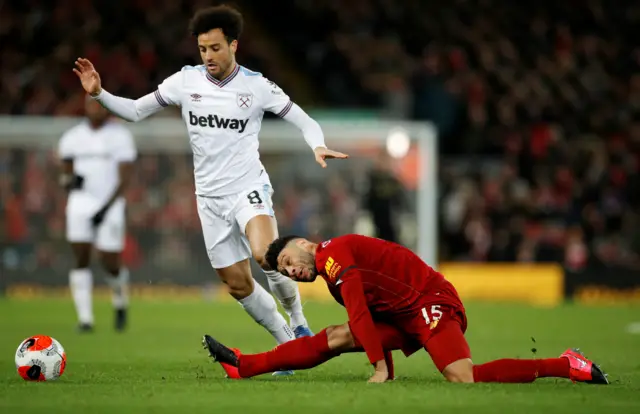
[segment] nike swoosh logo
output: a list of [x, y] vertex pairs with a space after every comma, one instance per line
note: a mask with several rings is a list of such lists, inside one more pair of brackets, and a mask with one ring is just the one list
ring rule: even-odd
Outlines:
[[581, 366], [581, 368], [585, 368], [587, 365], [587, 363], [583, 360], [579, 358], [572, 355], [571, 356], [571, 357], [579, 362]]

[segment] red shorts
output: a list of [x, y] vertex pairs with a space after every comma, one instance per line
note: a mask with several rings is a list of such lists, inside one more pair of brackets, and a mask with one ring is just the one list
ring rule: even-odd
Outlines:
[[424, 299], [415, 311], [387, 318], [384, 322], [376, 321], [376, 327], [385, 350], [402, 350], [405, 356], [409, 356], [421, 348], [425, 349], [430, 355], [438, 370], [442, 372], [446, 366], [460, 359], [472, 358], [469, 347], [464, 335], [467, 327], [467, 322], [465, 310], [453, 286], [447, 283], [441, 291], [436, 291], [431, 295], [425, 295]]
[[411, 338], [411, 341], [405, 340], [401, 349], [407, 357], [423, 347], [430, 355], [438, 370], [442, 372], [446, 366], [460, 359], [471, 358], [470, 349], [464, 335], [467, 325], [466, 315], [463, 308], [446, 304], [438, 305], [433, 305], [423, 307], [417, 314], [396, 318], [392, 324], [405, 336]]

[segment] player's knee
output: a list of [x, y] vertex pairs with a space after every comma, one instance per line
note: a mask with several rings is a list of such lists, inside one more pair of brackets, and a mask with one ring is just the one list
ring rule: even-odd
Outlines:
[[355, 347], [355, 341], [347, 323], [342, 325], [336, 325], [330, 326], [326, 329], [327, 333], [328, 345], [331, 350], [339, 352], [345, 352], [350, 350]]
[[82, 257], [84, 258], [76, 258], [75, 268], [81, 269], [84, 268], [88, 268], [90, 265], [90, 261], [88, 257], [86, 258]]
[[76, 252], [75, 258], [76, 260], [76, 269], [83, 269], [87, 267], [91, 264], [91, 254], [89, 251], [83, 252], [85, 251], [81, 252]]
[[115, 254], [111, 253], [102, 253], [102, 266], [110, 275], [114, 276], [118, 276], [120, 272], [121, 265], [120, 263], [119, 256]]
[[248, 297], [253, 291], [253, 287], [251, 283], [247, 283], [246, 281], [240, 279], [238, 280], [233, 280], [226, 283], [230, 295], [236, 299], [242, 299]]
[[238, 273], [231, 275], [224, 275], [227, 277], [221, 277], [223, 282], [227, 287], [229, 294], [237, 300], [242, 299], [249, 296], [253, 291], [253, 286], [252, 279], [250, 273], [248, 276]]
[[447, 380], [447, 381], [455, 383], [474, 383], [473, 368], [473, 363], [469, 360], [466, 359], [457, 361], [449, 365], [444, 369], [442, 373]]

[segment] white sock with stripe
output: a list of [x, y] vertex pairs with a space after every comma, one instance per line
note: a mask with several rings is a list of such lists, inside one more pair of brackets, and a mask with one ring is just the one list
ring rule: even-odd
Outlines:
[[282, 344], [294, 338], [294, 334], [284, 318], [278, 311], [276, 303], [272, 295], [267, 292], [259, 283], [253, 280], [254, 288], [252, 294], [238, 301], [245, 310], [257, 323], [261, 325], [274, 337], [278, 344]]
[[81, 324], [88, 324], [93, 325], [94, 321], [92, 302], [92, 296], [93, 282], [92, 273], [89, 268], [81, 268], [79, 269], [71, 269], [69, 276], [69, 283], [77, 314], [78, 319]]
[[115, 309], [125, 309], [128, 307], [129, 299], [129, 272], [126, 267], [122, 267], [119, 272], [118, 276], [114, 277], [110, 275], [107, 280], [108, 285], [112, 288], [112, 303]]
[[308, 326], [306, 319], [303, 313], [301, 299], [297, 283], [276, 271], [265, 271], [268, 281], [269, 286], [272, 292], [282, 305], [290, 319], [291, 327], [294, 328], [301, 325]]

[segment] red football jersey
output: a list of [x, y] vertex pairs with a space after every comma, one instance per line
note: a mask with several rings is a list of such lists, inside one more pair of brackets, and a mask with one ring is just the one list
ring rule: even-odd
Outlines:
[[[337, 301], [345, 307], [349, 316], [350, 325], [356, 337], [361, 341], [371, 363], [384, 359], [382, 347], [373, 324], [372, 312], [378, 320], [387, 320], [392, 321], [394, 317], [418, 311], [425, 306], [425, 298], [434, 293], [440, 295], [440, 288], [446, 283], [444, 277], [429, 266], [410, 250], [404, 246], [375, 238], [352, 234], [328, 240], [319, 245], [316, 252], [316, 270], [325, 280], [331, 293]], [[448, 293], [446, 288], [438, 298], [446, 302]]]

